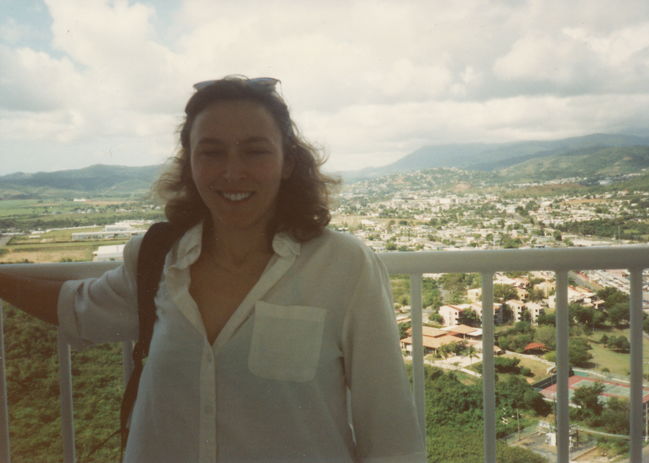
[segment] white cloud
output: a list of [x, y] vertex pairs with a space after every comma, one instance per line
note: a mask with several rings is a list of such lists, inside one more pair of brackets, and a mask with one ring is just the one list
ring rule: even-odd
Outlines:
[[74, 90], [81, 82], [80, 77], [75, 70], [73, 65], [67, 58], [57, 59], [52, 57], [45, 53], [26, 48], [11, 48], [0, 44], [0, 66], [3, 70], [0, 89], [0, 105], [5, 108], [36, 111], [49, 110], [65, 106], [74, 99]]
[[4, 19], [0, 26], [0, 42], [13, 44], [18, 43], [24, 39], [29, 37], [33, 32], [32, 28], [25, 24], [18, 23], [14, 18], [9, 17]]
[[[185, 0], [172, 16], [156, 1], [92, 0], [81, 2], [45, 0], [51, 19], [51, 49], [24, 43], [35, 28], [29, 21], [8, 17], [0, 26], [0, 149], [13, 155], [0, 169], [4, 172], [62, 165], [112, 161], [137, 164], [159, 162], [175, 150], [175, 129], [194, 82], [234, 73], [281, 78], [283, 93], [305, 134], [327, 148], [332, 169], [354, 168], [391, 162], [424, 144], [557, 137], [604, 131], [647, 130], [649, 73], [649, 1], [579, 0], [567, 3], [561, 0], [431, 2], [426, 0], [396, 2], [367, 0], [318, 2], [281, 0], [225, 2]], [[47, 149], [58, 154], [43, 162], [37, 161]]]

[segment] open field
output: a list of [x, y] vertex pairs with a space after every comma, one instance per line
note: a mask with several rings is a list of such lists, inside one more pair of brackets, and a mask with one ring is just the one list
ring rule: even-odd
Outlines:
[[56, 241], [54, 242], [71, 241], [73, 233], [92, 232], [102, 231], [105, 227], [97, 226], [95, 227], [89, 227], [60, 230], [53, 230], [39, 234], [22, 235], [13, 237], [9, 243], [9, 245], [33, 243], [42, 243]]
[[36, 263], [46, 263], [59, 262], [67, 260], [76, 261], [92, 261], [93, 255], [93, 249], [85, 247], [83, 248], [69, 249], [69, 248], [45, 250], [8, 252], [0, 257], [0, 263], [21, 263], [26, 261]]
[[94, 251], [100, 246], [124, 244], [127, 240], [122, 239], [116, 240], [106, 240], [80, 241], [57, 243], [35, 243], [12, 245], [5, 247], [6, 252], [0, 256], [0, 263], [18, 263], [27, 261], [37, 263], [60, 262], [65, 260], [80, 261], [92, 261]]
[[[625, 377], [629, 375], [630, 367], [630, 354], [621, 353], [615, 352], [598, 343], [599, 339], [605, 334], [610, 337], [611, 335], [618, 336], [622, 335], [630, 339], [630, 334], [628, 329], [612, 329], [607, 331], [599, 330], [595, 330], [589, 337], [592, 347], [591, 354], [594, 356], [592, 361], [595, 365], [594, 369], [601, 372], [606, 368], [614, 375]], [[645, 338], [643, 341], [643, 359], [649, 359], [649, 341]]]
[[524, 378], [530, 382], [536, 382], [548, 376], [547, 371], [548, 365], [543, 362], [536, 360], [528, 358], [520, 357], [516, 356], [520, 361], [519, 365], [523, 367], [529, 368], [532, 372], [533, 376]]

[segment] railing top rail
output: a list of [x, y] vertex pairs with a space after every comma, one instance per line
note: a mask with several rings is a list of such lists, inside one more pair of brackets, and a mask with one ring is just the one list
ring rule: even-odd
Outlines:
[[630, 245], [626, 246], [551, 248], [482, 250], [403, 252], [380, 253], [380, 256], [392, 273], [434, 273], [475, 272], [486, 273], [498, 271], [526, 271], [543, 270], [558, 271], [600, 269], [640, 269], [649, 268], [649, 245]]
[[[486, 250], [425, 251], [378, 253], [392, 273], [434, 273], [516, 271], [551, 270], [551, 271], [601, 269], [642, 269], [649, 268], [649, 245], [626, 245], [622, 246], [518, 249]], [[116, 266], [121, 262], [81, 262], [75, 263], [24, 264], [5, 264], [0, 269], [5, 268], [35, 277], [51, 277], [56, 274], [57, 279], [71, 279], [97, 276]]]

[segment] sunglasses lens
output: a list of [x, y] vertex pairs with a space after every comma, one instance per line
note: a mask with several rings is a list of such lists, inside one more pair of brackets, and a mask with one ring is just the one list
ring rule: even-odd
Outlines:
[[278, 79], [267, 77], [261, 77], [259, 78], [255, 78], [248, 80], [248, 84], [252, 86], [259, 87], [266, 89], [270, 91], [274, 91], [276, 86], [279, 81]]
[[202, 81], [194, 84], [193, 87], [197, 91], [202, 89], [218, 81], [214, 80], [208, 80], [206, 81]]
[[[249, 86], [261, 89], [266, 91], [271, 92], [275, 91], [276, 84], [281, 82], [277, 79], [269, 77], [259, 77], [250, 79], [243, 81]], [[195, 90], [199, 91], [213, 84], [219, 82], [219, 80], [208, 80], [206, 81], [202, 81], [194, 84], [193, 87]]]

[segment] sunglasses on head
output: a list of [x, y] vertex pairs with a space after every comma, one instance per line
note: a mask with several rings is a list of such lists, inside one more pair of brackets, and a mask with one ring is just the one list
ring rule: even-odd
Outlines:
[[[259, 77], [257, 78], [245, 79], [241, 81], [245, 83], [244, 84], [254, 88], [270, 92], [274, 92], [277, 84], [281, 81], [275, 78], [269, 77]], [[202, 81], [194, 84], [193, 87], [195, 90], [199, 91], [220, 81], [221, 79], [213, 80]]]

